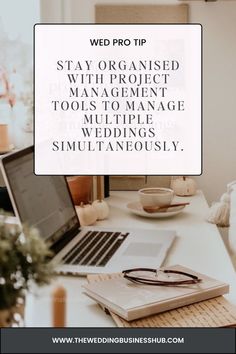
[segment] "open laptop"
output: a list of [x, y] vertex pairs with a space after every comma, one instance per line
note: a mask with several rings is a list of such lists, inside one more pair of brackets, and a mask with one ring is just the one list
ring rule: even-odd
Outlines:
[[58, 263], [57, 272], [67, 274], [77, 274], [84, 275], [90, 273], [116, 272], [135, 267], [145, 267], [156, 268], [160, 266], [164, 260], [167, 252], [175, 237], [175, 232], [170, 230], [150, 230], [107, 227], [102, 229], [95, 226], [81, 228], [65, 177], [61, 176], [36, 176], [33, 171], [33, 159], [34, 147], [30, 147], [7, 155], [1, 159], [1, 167], [3, 175], [16, 215], [22, 224], [26, 223], [39, 229], [41, 237], [48, 243], [54, 253], [53, 259]]

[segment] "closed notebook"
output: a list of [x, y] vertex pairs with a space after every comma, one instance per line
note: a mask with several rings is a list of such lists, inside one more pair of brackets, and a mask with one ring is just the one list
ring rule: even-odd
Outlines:
[[158, 286], [144, 285], [133, 283], [121, 277], [105, 280], [84, 285], [85, 293], [90, 297], [106, 308], [128, 321], [159, 313], [201, 301], [222, 295], [229, 292], [229, 285], [225, 283], [204, 275], [182, 266], [178, 265], [167, 268], [170, 269], [183, 271], [198, 276], [202, 281], [197, 284], [174, 286]]

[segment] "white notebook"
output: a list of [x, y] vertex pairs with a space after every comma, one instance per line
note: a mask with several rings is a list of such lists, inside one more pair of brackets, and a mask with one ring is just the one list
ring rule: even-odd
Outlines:
[[159, 313], [208, 299], [222, 295], [229, 292], [229, 285], [227, 284], [179, 265], [168, 267], [168, 269], [183, 271], [197, 276], [203, 280], [200, 283], [196, 284], [176, 286], [155, 286], [136, 284], [129, 281], [122, 277], [96, 282], [94, 282], [84, 285], [85, 293], [103, 306], [128, 321]]

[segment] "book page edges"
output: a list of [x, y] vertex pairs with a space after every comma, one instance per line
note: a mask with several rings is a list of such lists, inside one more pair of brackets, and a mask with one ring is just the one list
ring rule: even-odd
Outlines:
[[101, 306], [104, 311], [108, 310], [109, 312], [113, 312], [115, 313], [124, 319], [128, 321], [129, 321], [128, 314], [127, 312], [120, 307], [116, 305], [111, 303], [108, 301], [104, 301], [104, 298], [103, 298], [87, 289], [86, 290], [84, 293], [93, 300], [97, 302]]
[[116, 305], [108, 301], [102, 297], [96, 294], [91, 291], [84, 285], [85, 292], [89, 297], [98, 302], [104, 307], [110, 311], [115, 313], [126, 320], [131, 321], [136, 319], [145, 317], [185, 306], [198, 302], [223, 295], [229, 292], [229, 284], [223, 284], [219, 286], [212, 288], [194, 294], [189, 294], [176, 298], [169, 300], [164, 301], [134, 308], [127, 311]]

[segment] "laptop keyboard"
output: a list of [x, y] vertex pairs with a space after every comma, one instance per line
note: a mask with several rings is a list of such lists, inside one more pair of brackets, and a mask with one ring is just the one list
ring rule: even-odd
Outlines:
[[98, 231], [88, 231], [84, 236], [62, 259], [63, 263], [68, 264], [80, 265], [85, 266], [105, 266], [107, 263], [122, 244], [125, 240], [129, 233], [124, 234], [120, 232]]

